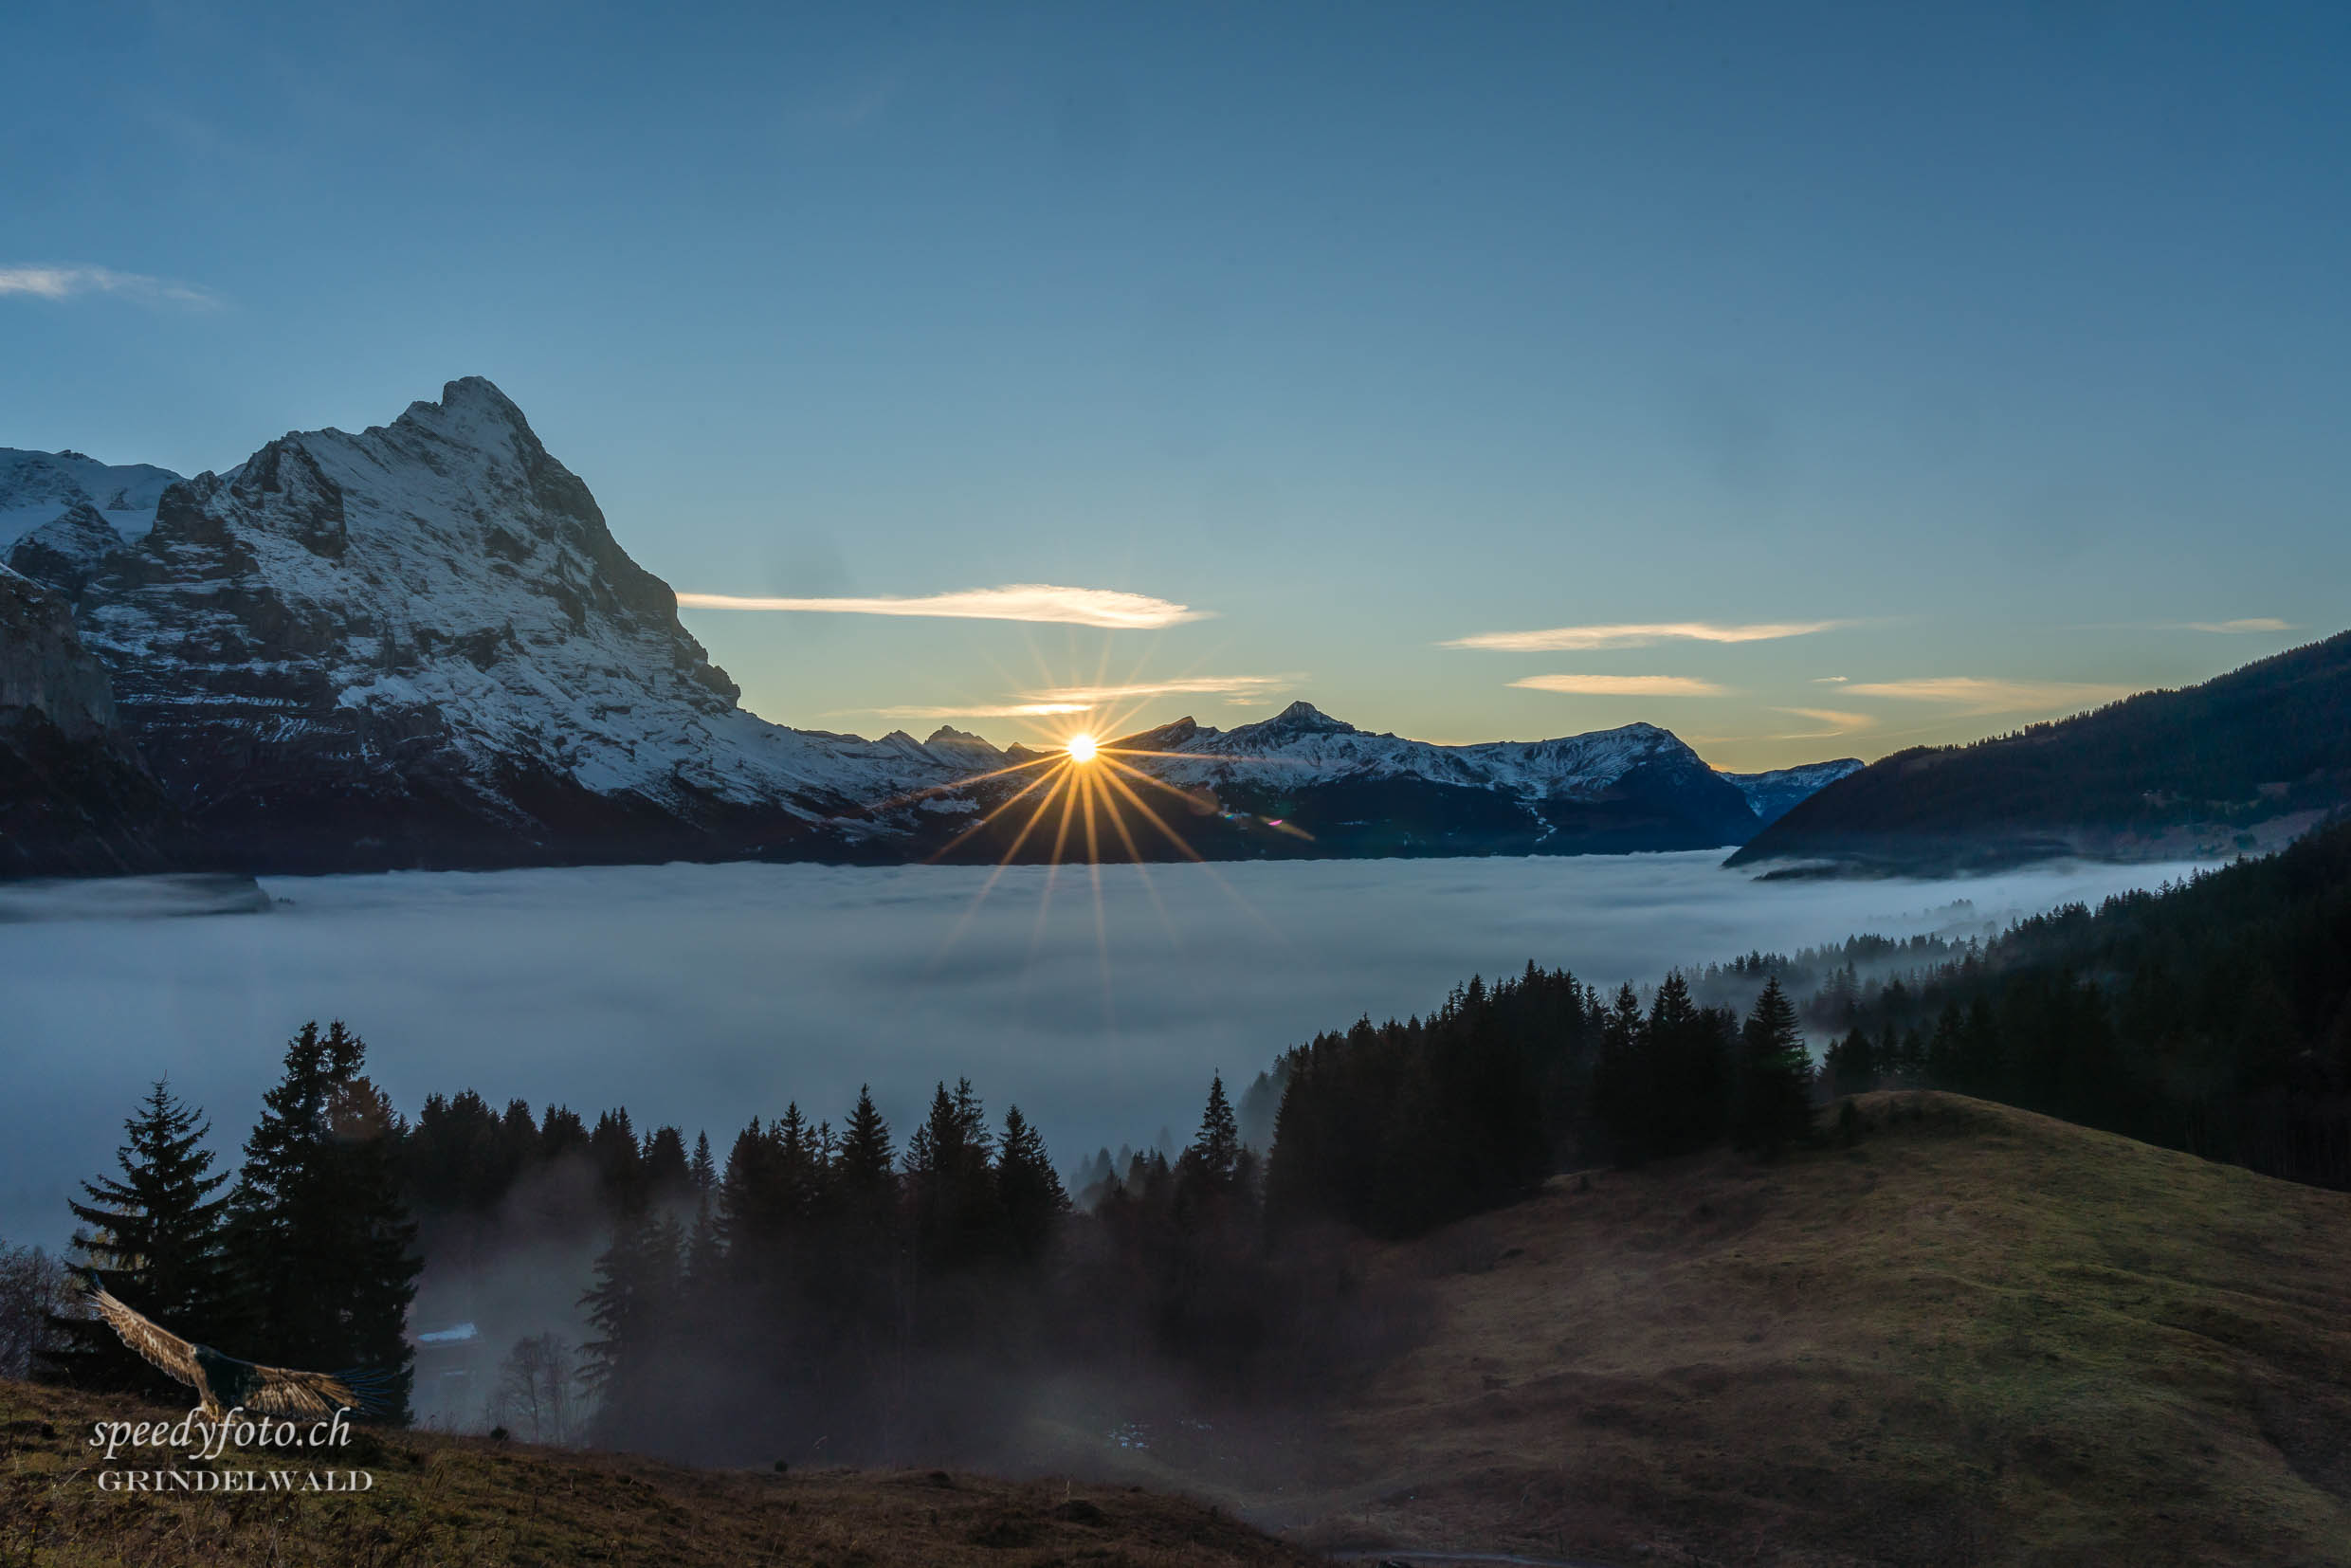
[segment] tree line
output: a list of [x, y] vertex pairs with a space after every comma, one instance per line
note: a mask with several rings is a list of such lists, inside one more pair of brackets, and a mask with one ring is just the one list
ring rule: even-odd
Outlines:
[[1861, 987], [1846, 1000], [1825, 1067], [1840, 1093], [1891, 1082], [1952, 1088], [2294, 1180], [2351, 1188], [2351, 821], [2312, 832], [2272, 857], [2240, 862], [2160, 889], [2113, 895], [2094, 911], [2077, 903], [2019, 922], [1996, 939], [1916, 975]]

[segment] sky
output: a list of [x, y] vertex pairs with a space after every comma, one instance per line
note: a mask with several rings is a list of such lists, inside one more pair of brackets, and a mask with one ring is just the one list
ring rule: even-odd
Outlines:
[[17, 3], [0, 100], [0, 445], [218, 469], [287, 429], [379, 425], [462, 374], [489, 375], [596, 495], [623, 546], [692, 601], [683, 613], [759, 714], [806, 728], [1039, 734], [1072, 687], [1140, 688], [1120, 712], [1231, 726], [1301, 698], [1364, 727], [1444, 741], [1544, 738], [1645, 720], [1674, 729], [1718, 766], [1758, 768], [1992, 734], [2151, 685], [2181, 684], [2341, 629], [2351, 566], [2351, 8], [2165, 4], [855, 7]]

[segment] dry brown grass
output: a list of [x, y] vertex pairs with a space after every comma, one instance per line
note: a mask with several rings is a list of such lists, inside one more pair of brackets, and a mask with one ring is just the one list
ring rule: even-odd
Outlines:
[[1764, 1167], [1723, 1153], [1642, 1171], [1557, 1178], [1539, 1199], [1385, 1253], [1384, 1267], [1440, 1276], [1444, 1327], [1343, 1416], [1337, 1441], [1364, 1482], [1311, 1499], [1233, 1499], [1279, 1512], [1297, 1539], [1660, 1561], [1948, 1564], [2351, 1563], [2351, 1199], [1956, 1096], [1870, 1096], [1863, 1102], [1870, 1126], [1856, 1148], [1808, 1151]]
[[[301, 1565], [643, 1564], [647, 1568], [761, 1564], [874, 1568], [880, 1565], [989, 1564], [995, 1568], [1271, 1568], [1318, 1560], [1200, 1503], [1117, 1486], [995, 1481], [938, 1471], [772, 1473], [691, 1469], [634, 1459], [396, 1431], [353, 1452], [376, 1483], [365, 1495], [150, 1496], [100, 1491], [83, 1443], [97, 1419], [140, 1419], [124, 1402], [0, 1381], [0, 1565], [52, 1564], [60, 1568]], [[253, 1455], [252, 1468], [274, 1468], [270, 1456]]]

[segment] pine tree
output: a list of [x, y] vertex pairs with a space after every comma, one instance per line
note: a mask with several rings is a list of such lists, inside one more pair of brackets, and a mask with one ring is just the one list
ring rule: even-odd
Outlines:
[[[1218, 1074], [1213, 1074], [1199, 1130], [1183, 1158], [1197, 1176], [1219, 1190], [1229, 1190], [1232, 1185], [1241, 1149], [1237, 1121]], [[1483, 997], [1482, 984], [1473, 979], [1473, 994]]]
[[595, 1419], [606, 1441], [612, 1441], [655, 1415], [664, 1374], [663, 1359], [674, 1340], [682, 1296], [683, 1238], [675, 1219], [663, 1215], [622, 1219], [609, 1247], [596, 1259], [594, 1283], [579, 1301], [598, 1337], [583, 1347], [582, 1383], [600, 1401]]
[[1767, 982], [1742, 1030], [1739, 1113], [1734, 1131], [1740, 1145], [1770, 1158], [1789, 1141], [1804, 1139], [1813, 1125], [1810, 1098], [1811, 1060], [1799, 1030], [1795, 1012], [1774, 976]]
[[871, 1100], [868, 1086], [861, 1085], [860, 1095], [842, 1138], [832, 1164], [844, 1200], [860, 1209], [869, 1209], [894, 1201], [896, 1194], [893, 1147], [889, 1128]]
[[692, 1197], [695, 1192], [692, 1170], [680, 1129], [666, 1124], [645, 1136], [640, 1152], [641, 1183], [647, 1201], [659, 1204], [676, 1204]]
[[1019, 1262], [1032, 1262], [1045, 1252], [1061, 1219], [1070, 1211], [1070, 1202], [1040, 1136], [1015, 1105], [1007, 1111], [993, 1175], [997, 1208], [1009, 1252]]
[[[102, 1176], [82, 1184], [89, 1202], [70, 1201], [70, 1210], [89, 1229], [76, 1231], [75, 1245], [106, 1289], [183, 1337], [204, 1344], [233, 1337], [232, 1302], [223, 1248], [226, 1199], [210, 1195], [228, 1180], [227, 1173], [212, 1174], [213, 1154], [202, 1145], [210, 1131], [199, 1111], [182, 1104], [160, 1079], [125, 1125], [128, 1142], [118, 1150], [121, 1177]], [[83, 1386], [180, 1393], [122, 1345], [103, 1323], [78, 1315], [57, 1322], [66, 1342], [51, 1358], [58, 1375]]]
[[632, 1217], [643, 1212], [647, 1194], [642, 1151], [626, 1107], [606, 1111], [600, 1116], [589, 1139], [588, 1153], [597, 1174], [598, 1189], [609, 1216]]
[[1863, 1092], [1874, 1087], [1876, 1082], [1875, 1048], [1866, 1030], [1855, 1028], [1843, 1037], [1833, 1042], [1827, 1050], [1824, 1063], [1834, 1093], [1843, 1097]]
[[995, 1191], [990, 1165], [991, 1144], [980, 1103], [967, 1078], [952, 1095], [939, 1083], [929, 1116], [908, 1140], [904, 1165], [920, 1254], [934, 1267], [952, 1267], [971, 1261], [991, 1248], [996, 1227]]
[[390, 1418], [405, 1422], [412, 1351], [403, 1331], [421, 1260], [413, 1255], [416, 1229], [400, 1195], [392, 1149], [403, 1129], [386, 1098], [361, 1074], [366, 1046], [338, 1020], [322, 1034], [312, 1022], [288, 1045], [283, 1080], [265, 1095], [264, 1115], [245, 1145], [246, 1158], [228, 1204], [228, 1253], [247, 1300], [250, 1359], [331, 1371], [365, 1370], [381, 1388]]

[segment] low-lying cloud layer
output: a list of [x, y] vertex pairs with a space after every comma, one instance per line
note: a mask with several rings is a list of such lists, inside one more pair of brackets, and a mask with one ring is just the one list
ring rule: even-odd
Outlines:
[[1085, 869], [1008, 868], [968, 924], [986, 868], [731, 865], [270, 880], [271, 912], [189, 917], [175, 889], [157, 899], [165, 918], [124, 918], [126, 883], [110, 883], [94, 919], [64, 919], [58, 891], [0, 887], [0, 972], [9, 976], [8, 1091], [0, 1097], [0, 1237], [55, 1245], [66, 1240], [73, 1183], [110, 1168], [123, 1120], [143, 1085], [160, 1075], [212, 1118], [215, 1147], [231, 1162], [293, 1032], [306, 1019], [344, 1018], [372, 1044], [371, 1069], [410, 1115], [431, 1091], [565, 1101], [587, 1115], [625, 1103], [639, 1121], [707, 1129], [721, 1151], [743, 1122], [797, 1100], [809, 1114], [838, 1120], [866, 1082], [902, 1136], [937, 1082], [969, 1074], [994, 1116], [1014, 1102], [1038, 1123], [1064, 1167], [1099, 1147], [1190, 1136], [1212, 1072], [1238, 1089], [1285, 1048], [1360, 1016], [1425, 1012], [1468, 975], [1562, 963], [1601, 985], [1760, 948], [1964, 925], [2181, 875], [2174, 866], [2051, 868], [1960, 883], [1758, 884], [1702, 853], [1577, 859], [1325, 862], [1102, 868], [1100, 911]]
[[1208, 618], [1213, 613], [1152, 596], [1120, 591], [1030, 583], [944, 593], [922, 596], [819, 597], [744, 596], [702, 593], [679, 593], [676, 599], [681, 608], [865, 614], [884, 616], [958, 618], [1077, 625], [1115, 629], [1152, 629]]

